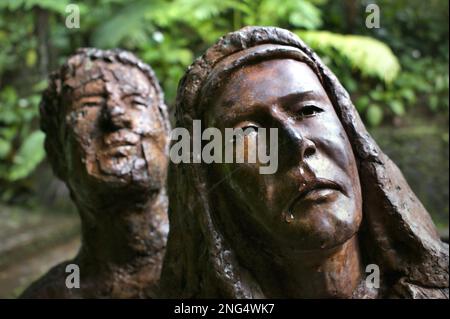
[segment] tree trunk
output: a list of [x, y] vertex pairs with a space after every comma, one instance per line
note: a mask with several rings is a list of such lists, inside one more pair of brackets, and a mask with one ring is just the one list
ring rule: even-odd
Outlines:
[[39, 7], [34, 7], [33, 9], [35, 17], [35, 34], [37, 38], [38, 46], [39, 66], [39, 74], [42, 79], [46, 78], [49, 72], [50, 51], [49, 44], [49, 21], [50, 13], [46, 10]]
[[357, 20], [358, 9], [360, 5], [360, 1], [358, 0], [345, 0], [344, 3], [344, 8], [346, 23], [346, 28], [348, 33], [354, 33], [355, 28]]

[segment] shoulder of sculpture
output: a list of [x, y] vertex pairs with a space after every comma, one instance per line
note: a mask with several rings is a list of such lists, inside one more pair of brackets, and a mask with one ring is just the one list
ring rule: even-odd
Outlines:
[[65, 298], [74, 298], [70, 292], [65, 285], [65, 282], [67, 274], [65, 270], [70, 261], [65, 261], [53, 267], [44, 275], [30, 285], [18, 298], [25, 299], [42, 299]]

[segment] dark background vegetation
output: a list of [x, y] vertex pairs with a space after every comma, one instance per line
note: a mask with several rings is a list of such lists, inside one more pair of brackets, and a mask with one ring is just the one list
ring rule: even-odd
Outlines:
[[[104, 0], [79, 2], [66, 0], [1, 0], [0, 5], [0, 280], [22, 275], [8, 273], [7, 266], [19, 255], [27, 255], [31, 247], [50, 247], [41, 243], [65, 243], [76, 231], [64, 229], [68, 219], [76, 216], [63, 185], [54, 178], [45, 159], [43, 144], [44, 134], [39, 130], [38, 105], [49, 72], [55, 69], [79, 47], [122, 48], [135, 52], [142, 60], [153, 67], [165, 91], [167, 104], [173, 106], [178, 81], [188, 65], [221, 35], [247, 25], [272, 25], [286, 28], [297, 33], [316, 51], [336, 74], [350, 93], [363, 119], [383, 149], [400, 167], [416, 193], [430, 212], [444, 238], [448, 235], [448, 202], [449, 162], [448, 152], [449, 78], [448, 68], [449, 4], [448, 0], [371, 0], [241, 0]], [[80, 29], [66, 28], [66, 6], [71, 2], [80, 6]], [[367, 29], [365, 22], [368, 15], [365, 8], [373, 2], [380, 8], [380, 28]], [[0, 297], [16, 295], [28, 278], [10, 284], [10, 290], [0, 293]], [[45, 232], [46, 240], [30, 234], [55, 220], [54, 226]], [[23, 240], [12, 240], [18, 236]], [[23, 235], [30, 240], [24, 242]]]

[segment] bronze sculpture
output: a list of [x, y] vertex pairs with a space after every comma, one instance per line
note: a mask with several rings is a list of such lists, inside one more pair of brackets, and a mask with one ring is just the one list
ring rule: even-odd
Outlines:
[[[179, 85], [176, 109], [176, 126], [187, 128], [191, 133], [194, 119], [203, 121], [206, 127], [245, 127], [255, 131], [244, 138], [253, 139], [258, 127], [277, 127], [279, 131], [279, 169], [274, 175], [259, 175], [256, 164], [171, 164], [169, 171], [169, 211], [170, 229], [161, 280], [165, 297], [290, 298], [448, 298], [448, 245], [441, 242], [430, 216], [411, 190], [398, 168], [379, 148], [366, 130], [347, 93], [334, 75], [300, 39], [289, 31], [272, 27], [247, 27], [223, 37], [190, 66]], [[381, 271], [380, 288], [366, 285], [365, 265], [376, 265]]]
[[[46, 275], [34, 283], [23, 293], [22, 298], [155, 298], [168, 231], [166, 183], [170, 124], [161, 89], [151, 68], [129, 52], [118, 50], [105, 51], [94, 49], [79, 49], [60, 69], [51, 76], [49, 86], [44, 93], [40, 108], [42, 129], [46, 134], [45, 147], [51, 164], [56, 175], [65, 182], [79, 211], [82, 224], [82, 246], [77, 256], [52, 268]], [[80, 272], [80, 288], [66, 288], [65, 279], [69, 275], [65, 270], [68, 264], [78, 265]]]

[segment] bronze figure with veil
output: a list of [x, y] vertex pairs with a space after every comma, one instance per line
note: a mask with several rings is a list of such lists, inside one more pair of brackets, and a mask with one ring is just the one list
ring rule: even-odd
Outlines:
[[[280, 298], [448, 298], [448, 245], [442, 243], [428, 213], [408, 185], [398, 168], [382, 151], [368, 133], [346, 91], [331, 71], [323, 64], [318, 56], [291, 32], [276, 27], [247, 27], [223, 37], [190, 66], [179, 85], [176, 106], [176, 126], [185, 128], [192, 133], [193, 120], [201, 120], [205, 127], [238, 127], [246, 129], [246, 143], [256, 138], [259, 128], [278, 127], [278, 170], [275, 174], [261, 175], [258, 171], [258, 163], [171, 164], [169, 175], [169, 209], [170, 231], [162, 275], [163, 296], [173, 297]], [[376, 265], [380, 271], [380, 287], [368, 287], [365, 283], [366, 265]]]

